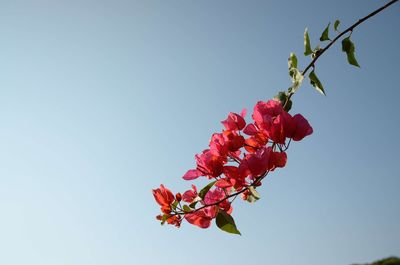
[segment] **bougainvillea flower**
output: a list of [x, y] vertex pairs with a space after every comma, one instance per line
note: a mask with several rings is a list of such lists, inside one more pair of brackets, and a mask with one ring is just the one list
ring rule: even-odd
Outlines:
[[179, 216], [175, 215], [170, 217], [166, 220], [168, 224], [174, 225], [179, 228], [181, 224], [181, 220], [182, 220]]
[[185, 215], [185, 219], [190, 223], [204, 229], [209, 227], [211, 223], [212, 219], [216, 217], [217, 210], [217, 206], [210, 206], [192, 213], [189, 213]]
[[269, 138], [276, 143], [283, 144], [285, 143], [286, 137], [288, 135], [292, 135], [295, 128], [295, 124], [292, 117], [289, 113], [285, 112], [283, 112], [277, 116], [270, 124], [266, 126], [266, 131]]
[[217, 187], [213, 190], [209, 190], [206, 195], [204, 199], [204, 203], [207, 205], [218, 203], [218, 207], [224, 211], [228, 212], [229, 214], [232, 212], [232, 208], [231, 205], [228, 200], [224, 200], [225, 196], [230, 194], [227, 191]]
[[225, 143], [229, 152], [235, 152], [239, 150], [239, 149], [243, 147], [245, 141], [244, 137], [240, 135], [235, 131], [224, 131], [223, 134], [223, 138], [224, 136]]
[[161, 183], [160, 188], [152, 190], [153, 195], [157, 203], [161, 206], [169, 206], [174, 202], [175, 198], [172, 192], [168, 189], [164, 187]]
[[266, 124], [270, 124], [274, 118], [283, 112], [284, 112], [284, 110], [280, 102], [275, 100], [270, 100], [266, 102], [260, 101], [255, 105], [254, 110], [252, 117], [255, 122], [259, 128], [263, 128]]
[[229, 147], [226, 141], [226, 139], [222, 133], [214, 133], [211, 138], [209, 145], [211, 154], [217, 156], [222, 157], [226, 157], [229, 151]]
[[[242, 116], [232, 112], [230, 112], [226, 120], [222, 121], [221, 122], [227, 130], [242, 130], [246, 125], [246, 123], [243, 116], [242, 118]], [[242, 113], [243, 115], [243, 112]], [[244, 113], [245, 115], [245, 112]]]
[[223, 166], [225, 162], [224, 158], [218, 157], [220, 156], [213, 155], [209, 149], [205, 150], [204, 150], [202, 154], [198, 154], [195, 156], [197, 163], [197, 170], [201, 172], [203, 176], [204, 175], [210, 178], [214, 178], [222, 174], [223, 170]]
[[249, 175], [254, 178], [260, 176], [266, 172], [269, 168], [270, 158], [272, 150], [272, 148], [270, 147], [265, 147], [264, 145], [264, 147], [251, 154], [247, 154], [243, 160], [239, 167], [239, 170], [243, 173], [241, 174]]
[[313, 133], [313, 129], [312, 128], [306, 119], [300, 114], [297, 114], [293, 116], [294, 125], [294, 129], [292, 133], [291, 138], [295, 141], [299, 141], [303, 139], [305, 137]]
[[202, 173], [196, 169], [191, 169], [186, 172], [182, 178], [186, 180], [192, 180], [198, 178], [200, 176], [202, 176]]
[[222, 178], [224, 179], [219, 179], [215, 184], [216, 187], [223, 188], [228, 188], [233, 186], [235, 182], [234, 183], [234, 179]]
[[210, 147], [210, 151], [212, 155], [220, 157], [224, 161], [229, 153], [234, 153], [238, 151], [239, 149], [243, 147], [245, 139], [235, 131], [227, 130], [229, 131], [224, 131], [221, 133], [214, 133], [211, 138], [209, 146]]
[[192, 203], [198, 196], [198, 194], [197, 189], [195, 185], [192, 185], [192, 189], [187, 191], [183, 193], [182, 198], [183, 201], [188, 203]]
[[242, 174], [243, 172], [238, 169], [240, 168], [233, 166], [224, 166], [223, 174], [224, 172], [224, 174], [229, 180], [233, 185], [236, 190], [240, 190], [244, 187], [247, 186], [246, 181], [247, 174]]
[[287, 154], [284, 152], [272, 152], [270, 160], [269, 169], [269, 170], [273, 171], [274, 169], [279, 167], [281, 168], [285, 166], [287, 161]]
[[253, 124], [252, 123], [248, 124], [244, 129], [243, 132], [248, 135], [255, 135], [258, 131], [257, 127]]
[[266, 145], [268, 141], [268, 138], [265, 131], [260, 131], [245, 140], [245, 142], [244, 146], [247, 152], [253, 153], [255, 152]]

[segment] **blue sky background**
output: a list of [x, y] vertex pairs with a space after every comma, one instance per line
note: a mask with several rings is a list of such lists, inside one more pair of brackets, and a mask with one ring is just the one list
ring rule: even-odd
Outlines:
[[159, 211], [150, 191], [163, 183], [174, 191], [184, 191], [191, 185], [180, 178], [187, 169], [194, 167], [194, 155], [207, 147], [211, 134], [222, 129], [220, 122], [231, 111], [240, 112], [245, 106], [251, 115], [253, 105], [259, 100], [267, 100], [291, 84], [287, 74], [287, 57], [292, 50], [299, 55], [300, 69], [310, 61], [302, 55], [304, 28], [308, 26], [313, 46], [328, 22], [340, 18], [343, 28], [382, 5], [384, 1], [123, 1], [35, 1], [1, 0], [0, 9], [0, 264], [15, 265], [192, 264], [343, 265], [374, 260], [391, 255], [400, 255], [399, 129], [399, 18], [400, 4], [395, 5], [356, 29], [352, 36], [361, 69], [348, 65], [339, 45], [334, 46], [318, 63], [317, 72], [327, 91], [327, 97], [320, 96], [306, 82], [295, 96], [293, 113], [302, 113], [315, 129], [313, 135], [290, 146], [287, 168], [272, 173], [260, 190], [263, 199], [252, 205], [237, 200], [233, 214], [243, 237], [222, 233], [215, 226], [205, 231], [185, 223], [181, 229], [159, 225], [155, 218]]

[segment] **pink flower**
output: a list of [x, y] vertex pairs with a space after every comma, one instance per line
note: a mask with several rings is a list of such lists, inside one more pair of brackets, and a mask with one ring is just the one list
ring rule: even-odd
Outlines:
[[306, 119], [300, 114], [297, 114], [293, 116], [294, 125], [294, 129], [291, 135], [291, 138], [295, 141], [299, 141], [303, 139], [305, 137], [312, 134], [313, 133], [313, 129], [312, 128]]
[[254, 110], [252, 117], [258, 127], [259, 128], [263, 128], [267, 125], [271, 123], [273, 119], [274, 118], [283, 112], [284, 112], [284, 110], [280, 102], [275, 100], [270, 100], [266, 102], [260, 101], [255, 105]]
[[188, 203], [192, 203], [197, 197], [198, 196], [197, 189], [195, 185], [192, 185], [192, 189], [187, 191], [183, 193], [182, 198], [183, 201]]
[[170, 213], [171, 209], [171, 207], [170, 205], [174, 202], [175, 198], [172, 192], [168, 189], [164, 187], [161, 183], [160, 188], [152, 190], [153, 195], [156, 201], [161, 207], [162, 212], [166, 214]]
[[242, 111], [243, 117], [242, 116], [232, 112], [230, 112], [227, 119], [221, 122], [227, 130], [242, 130], [246, 125], [244, 118], [245, 111]]
[[185, 215], [185, 219], [190, 223], [204, 229], [209, 227], [211, 223], [212, 219], [216, 217], [217, 210], [217, 206], [210, 206], [192, 213], [189, 213]]
[[222, 174], [223, 170], [224, 159], [218, 156], [212, 154], [212, 152], [208, 149], [204, 150], [202, 154], [198, 154], [195, 156], [197, 163], [197, 170], [201, 172], [203, 176], [204, 175], [210, 178], [214, 178]]
[[202, 176], [202, 173], [196, 169], [191, 169], [187, 171], [182, 178], [186, 180], [192, 180], [198, 178], [200, 176]]
[[269, 138], [276, 143], [284, 144], [287, 136], [292, 134], [295, 128], [294, 126], [295, 126], [292, 116], [288, 113], [287, 112], [283, 112], [277, 116], [267, 127], [266, 125], [266, 131]]
[[260, 176], [266, 172], [269, 168], [270, 158], [272, 150], [272, 148], [270, 147], [265, 147], [264, 145], [264, 147], [251, 154], [247, 154], [243, 160], [239, 167], [239, 169], [245, 176], [250, 175], [252, 178]]

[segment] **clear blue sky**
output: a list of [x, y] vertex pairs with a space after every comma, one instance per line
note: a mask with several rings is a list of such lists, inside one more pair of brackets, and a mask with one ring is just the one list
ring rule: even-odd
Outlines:
[[184, 172], [194, 166], [194, 154], [207, 147], [211, 133], [221, 130], [220, 122], [231, 111], [239, 112], [245, 107], [251, 111], [255, 101], [268, 99], [291, 84], [287, 72], [287, 57], [292, 50], [299, 55], [303, 67], [310, 61], [302, 56], [304, 27], [308, 27], [313, 45], [328, 22], [340, 18], [343, 28], [381, 5], [383, 1], [122, 1], [49, 1], [1, 0], [0, 8], [0, 265], [50, 265], [201, 264], [346, 265], [355, 262], [366, 262], [391, 255], [400, 255], [400, 241], [399, 106], [399, 91], [400, 4], [397, 4], [358, 28], [352, 35], [361, 69], [349, 66], [338, 44], [318, 62], [317, 71], [326, 88], [327, 97], [320, 96], [307, 83], [295, 94], [293, 113], [301, 112], [313, 126], [315, 134], [290, 146], [287, 168], [272, 173], [260, 190], [262, 199], [252, 206], [238, 200], [233, 214], [243, 237], [222, 233], [215, 226], [205, 231], [185, 223], [181, 229], [159, 225], [155, 218], [159, 211], [150, 191], [162, 182], [174, 191], [185, 191], [191, 184], [180, 179]]

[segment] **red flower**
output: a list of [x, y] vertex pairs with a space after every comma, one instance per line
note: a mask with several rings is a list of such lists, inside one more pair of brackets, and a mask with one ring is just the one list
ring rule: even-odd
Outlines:
[[182, 198], [183, 201], [188, 203], [192, 203], [197, 197], [198, 196], [197, 189], [195, 185], [192, 185], [192, 190], [189, 190], [183, 193]]
[[[227, 119], [221, 122], [227, 130], [242, 130], [246, 125], [246, 123], [243, 116], [242, 118], [242, 116], [232, 112], [230, 112]], [[242, 111], [242, 114], [246, 112]]]
[[284, 152], [272, 152], [272, 153], [269, 166], [269, 170], [273, 170], [278, 167], [282, 167], [281, 168], [285, 166], [287, 161], [287, 154]]
[[293, 116], [294, 125], [294, 129], [291, 135], [291, 138], [295, 141], [299, 141], [303, 139], [304, 137], [309, 135], [313, 133], [313, 129], [312, 128], [306, 119], [300, 114], [297, 114]]
[[171, 207], [170, 205], [174, 202], [175, 198], [172, 192], [168, 189], [164, 187], [161, 183], [160, 188], [152, 190], [153, 195], [156, 201], [161, 207], [162, 212], [166, 214], [170, 213], [171, 211]]
[[295, 125], [292, 117], [289, 113], [285, 112], [283, 112], [280, 114], [267, 126], [266, 131], [270, 139], [276, 143], [284, 144], [287, 136], [292, 134], [295, 128]]
[[245, 176], [249, 175], [254, 178], [260, 176], [266, 172], [269, 168], [270, 158], [272, 150], [272, 148], [270, 147], [263, 147], [256, 152], [251, 154], [247, 154], [243, 160], [239, 167], [239, 169]]
[[266, 102], [259, 101], [256, 105], [255, 104], [254, 111], [252, 117], [259, 129], [260, 128], [264, 128], [267, 124], [267, 126], [272, 122], [273, 118], [274, 118], [283, 112], [284, 112], [284, 110], [280, 102], [275, 100], [270, 100]]
[[197, 170], [201, 172], [204, 175], [209, 177], [210, 178], [214, 178], [222, 174], [223, 170], [224, 159], [218, 156], [212, 154], [210, 150], [208, 149], [204, 150], [202, 154], [198, 154], [195, 156], [197, 163]]
[[247, 152], [253, 153], [257, 151], [259, 149], [263, 147], [267, 144], [268, 140], [268, 138], [265, 132], [263, 131], [259, 131], [247, 139], [245, 140], [245, 144], [244, 146]]
[[210, 206], [192, 213], [185, 214], [185, 218], [188, 222], [201, 228], [208, 228], [210, 225], [213, 218], [215, 218], [217, 211], [217, 207], [215, 206]]

